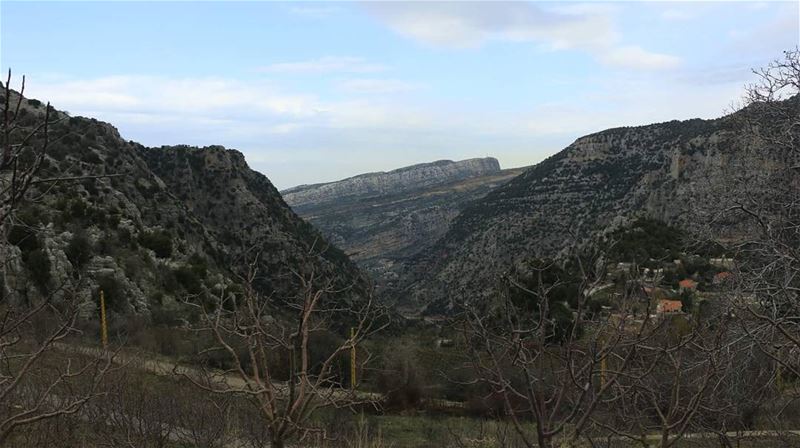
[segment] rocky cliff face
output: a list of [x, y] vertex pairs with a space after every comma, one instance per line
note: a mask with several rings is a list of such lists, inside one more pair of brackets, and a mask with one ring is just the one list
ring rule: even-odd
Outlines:
[[502, 170], [494, 157], [460, 161], [441, 161], [411, 166], [388, 172], [370, 173], [332, 183], [297, 187], [282, 192], [285, 200], [296, 212], [322, 231], [328, 239], [344, 250], [363, 267], [369, 271], [381, 286], [391, 286], [397, 277], [398, 263], [431, 245], [447, 231], [450, 223], [467, 203], [482, 196], [522, 172], [522, 169]]
[[309, 205], [318, 206], [327, 202], [339, 202], [348, 198], [388, 195], [423, 189], [428, 187], [499, 172], [501, 167], [495, 158], [477, 158], [455, 162], [446, 160], [410, 166], [387, 172], [368, 173], [334, 182], [310, 185], [303, 185], [282, 191], [285, 201], [294, 207]]
[[640, 127], [612, 129], [578, 139], [570, 146], [472, 203], [454, 220], [446, 234], [434, 245], [407, 262], [398, 296], [400, 300], [432, 313], [445, 312], [458, 300], [485, 300], [492, 296], [500, 274], [509, 270], [516, 263], [529, 257], [557, 257], [569, 247], [632, 215], [644, 215], [686, 227], [706, 218], [703, 213], [712, 208], [714, 199], [732, 173], [757, 173], [768, 163], [765, 158], [746, 158], [749, 143], [731, 116], [715, 120], [676, 121]]
[[[183, 147], [147, 148], [134, 142], [123, 140], [115, 128], [105, 122], [58, 113], [61, 120], [51, 127], [49, 153], [41, 175], [49, 177], [106, 176], [40, 186], [31, 194], [42, 198], [23, 206], [6, 225], [0, 245], [2, 276], [0, 296], [13, 300], [31, 300], [47, 294], [78, 294], [86, 299], [88, 314], [93, 312], [97, 289], [104, 288], [115, 312], [122, 314], [135, 313], [147, 316], [167, 308], [175, 309], [180, 298], [192, 296], [210, 299], [225, 287], [237, 290], [250, 262], [257, 259], [258, 277], [256, 287], [262, 294], [283, 297], [294, 294], [296, 284], [290, 269], [300, 273], [314, 271], [324, 281], [331, 281], [343, 290], [342, 300], [355, 300], [366, 292], [366, 282], [354, 264], [339, 250], [327, 243], [321, 234], [291, 211], [266, 177], [249, 169], [241, 153], [216, 146], [203, 148]], [[43, 115], [43, 107], [36, 101], [23, 100], [26, 125], [34, 125]]]

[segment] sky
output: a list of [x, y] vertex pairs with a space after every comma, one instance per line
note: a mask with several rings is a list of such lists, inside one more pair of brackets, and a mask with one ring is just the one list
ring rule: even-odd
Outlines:
[[749, 69], [762, 66], [800, 43], [800, 2], [257, 2], [17, 2], [0, 0], [0, 68], [28, 77], [26, 96], [50, 102], [59, 109], [113, 123], [125, 138], [151, 146], [180, 144], [221, 145], [242, 151], [251, 167], [267, 175], [279, 189], [437, 160], [493, 156], [505, 167], [530, 166], [557, 152], [582, 135], [612, 127], [639, 125], [678, 119], [719, 117], [732, 109], [753, 76]]

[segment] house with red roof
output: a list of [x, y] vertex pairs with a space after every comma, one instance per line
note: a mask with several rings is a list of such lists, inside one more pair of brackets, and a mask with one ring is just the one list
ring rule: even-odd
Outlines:
[[688, 291], [686, 290], [692, 291], [696, 290], [698, 283], [695, 281], [691, 279], [684, 279], [680, 281], [679, 282], [679, 290], [682, 291]]
[[723, 283], [727, 281], [732, 278], [732, 273], [727, 271], [723, 271], [718, 273], [714, 275], [712, 282], [714, 285], [718, 285]]
[[682, 302], [679, 300], [675, 300], [663, 299], [658, 302], [656, 310], [659, 315], [663, 314], [667, 314], [682, 313]]

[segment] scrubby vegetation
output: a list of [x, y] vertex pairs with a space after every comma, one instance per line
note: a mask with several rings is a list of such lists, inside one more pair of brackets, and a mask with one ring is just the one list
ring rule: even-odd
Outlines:
[[[7, 178], [13, 160], [13, 182], [0, 191], [0, 221], [3, 276], [0, 280], [0, 446], [284, 447], [289, 446], [538, 446], [697, 446], [798, 445], [800, 266], [797, 253], [797, 126], [774, 117], [800, 117], [798, 96], [788, 102], [771, 90], [782, 85], [796, 88], [800, 51], [764, 72], [766, 92], [752, 86], [750, 108], [740, 115], [749, 142], [759, 142], [769, 130], [770, 146], [753, 156], [792, 162], [755, 173], [761, 189], [739, 183], [737, 200], [717, 211], [752, 223], [719, 240], [693, 246], [689, 231], [642, 215], [592, 241], [592, 234], [548, 253], [545, 247], [523, 246], [515, 257], [484, 258], [484, 254], [466, 254], [480, 262], [503, 260], [495, 284], [476, 293], [444, 284], [448, 301], [402, 317], [377, 299], [350, 260], [289, 210], [265, 177], [247, 170], [242, 155], [219, 148], [163, 148], [159, 153], [121, 140], [112, 128], [94, 120], [57, 115], [51, 131], [63, 145], [51, 156], [43, 136], [0, 145], [0, 180]], [[593, 185], [575, 173], [610, 185], [580, 211], [584, 223], [624, 198], [636, 182], [632, 169], [660, 170], [662, 160], [638, 153], [616, 160], [588, 157], [578, 143], [489, 196], [483, 206], [468, 207], [440, 248], [458, 250], [457, 241], [480, 228], [507, 231], [508, 241], [489, 233], [487, 246], [522, 239], [519, 232], [542, 232], [533, 218], [520, 229], [500, 220], [487, 225], [485, 220], [542, 186], [555, 169], [572, 181], [563, 197], [574, 197]], [[657, 126], [657, 136], [677, 140], [688, 156], [704, 151], [689, 140], [721, 124], [692, 121]], [[51, 108], [29, 99], [10, 122], [6, 109], [3, 123], [31, 127], [50, 120]], [[627, 139], [638, 148], [645, 140], [627, 128], [591, 135], [591, 145]], [[58, 168], [69, 177], [68, 187], [50, 179], [45, 189], [31, 176]], [[105, 170], [116, 165], [140, 174], [125, 180]], [[523, 209], [519, 214], [544, 219], [540, 210]], [[450, 255], [442, 251], [435, 263], [446, 264]], [[5, 85], [4, 103], [13, 94]]]
[[140, 234], [138, 242], [142, 246], [153, 251], [160, 258], [169, 258], [172, 254], [173, 249], [172, 238], [169, 232], [162, 230], [156, 230], [154, 231], [144, 232]]
[[638, 263], [643, 266], [655, 266], [667, 261], [678, 259], [685, 248], [686, 241], [684, 232], [677, 228], [660, 221], [649, 218], [639, 218], [630, 224], [607, 235], [607, 250], [609, 259], [613, 261], [621, 261]]

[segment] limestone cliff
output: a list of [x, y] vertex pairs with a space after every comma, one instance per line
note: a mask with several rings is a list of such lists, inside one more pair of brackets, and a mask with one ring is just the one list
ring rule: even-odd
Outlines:
[[[757, 175], [769, 166], [767, 154], [754, 146], [733, 115], [714, 120], [674, 121], [646, 126], [612, 129], [580, 138], [568, 147], [470, 204], [453, 221], [447, 233], [428, 249], [407, 260], [396, 296], [400, 302], [432, 313], [447, 312], [457, 301], [482, 300], [492, 298], [501, 273], [508, 272], [520, 260], [533, 257], [559, 257], [569, 247], [582, 242], [619, 221], [635, 215], [644, 215], [684, 227], [707, 221], [727, 183], [734, 175], [743, 180]], [[728, 223], [725, 232], [736, 233], [736, 223]]]
[[[20, 207], [3, 229], [5, 238], [0, 238], [1, 270], [0, 299], [33, 300], [42, 295], [76, 294], [85, 299], [89, 316], [94, 311], [97, 289], [104, 289], [115, 313], [150, 316], [157, 310], [176, 309], [178, 301], [189, 296], [210, 300], [225, 287], [236, 291], [253, 260], [258, 271], [255, 287], [265, 296], [286, 297], [297, 292], [294, 273], [315, 272], [323, 282], [331, 281], [342, 291], [341, 300], [356, 299], [364, 295], [368, 285], [356, 266], [337, 248], [327, 243], [321, 234], [292, 211], [266, 177], [250, 169], [240, 152], [217, 146], [203, 148], [177, 147], [148, 148], [122, 138], [111, 124], [56, 112], [58, 120], [50, 126], [50, 142], [41, 175], [45, 177], [99, 176], [75, 181], [37, 185], [30, 195], [40, 199]], [[33, 126], [43, 118], [44, 107], [36, 100], [23, 100], [22, 126]]]
[[431, 245], [447, 231], [450, 223], [467, 203], [482, 196], [521, 173], [523, 169], [501, 170], [498, 161], [493, 158], [479, 158], [453, 162], [446, 160], [406, 167], [388, 172], [370, 173], [331, 183], [297, 187], [283, 191], [284, 198], [296, 212], [319, 228], [328, 239], [351, 255], [360, 265], [369, 270], [381, 286], [392, 285], [397, 276], [398, 263]]

